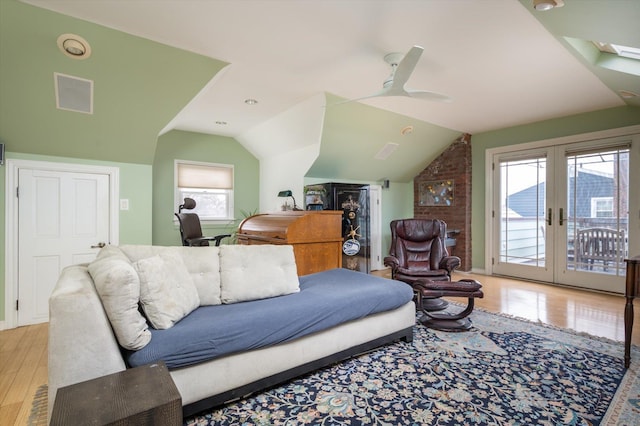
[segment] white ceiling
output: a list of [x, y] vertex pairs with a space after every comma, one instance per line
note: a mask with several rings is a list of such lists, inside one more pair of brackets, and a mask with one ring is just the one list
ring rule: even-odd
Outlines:
[[[378, 91], [390, 70], [382, 58], [389, 52], [406, 52], [413, 45], [424, 46], [424, 52], [407, 86], [442, 93], [455, 99], [449, 104], [406, 98], [376, 98], [361, 102], [454, 130], [475, 133], [577, 113], [625, 105], [621, 98], [600, 80], [543, 27], [533, 14], [554, 12], [531, 12], [518, 1], [510, 0], [232, 0], [136, 0], [130, 1], [24, 0], [28, 3], [230, 63], [171, 123], [171, 128], [231, 136], [236, 136], [318, 93], [327, 92], [349, 99], [362, 97]], [[248, 97], [258, 100], [258, 104], [249, 107], [244, 102]], [[226, 121], [223, 127], [215, 121]]]

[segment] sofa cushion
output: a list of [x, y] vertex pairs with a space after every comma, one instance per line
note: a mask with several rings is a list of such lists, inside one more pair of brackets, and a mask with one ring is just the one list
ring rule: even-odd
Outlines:
[[299, 284], [293, 248], [291, 245], [220, 245], [220, 255], [221, 297], [223, 303], [230, 303], [267, 298], [299, 292]]
[[217, 305], [221, 304], [220, 295], [220, 272], [218, 247], [212, 246], [208, 247], [158, 246], [132, 245], [124, 245], [120, 247], [124, 253], [131, 262], [136, 262], [142, 259], [152, 257], [163, 253], [174, 252], [180, 254], [189, 273], [197, 289], [201, 306], [208, 305]]
[[96, 260], [88, 265], [88, 271], [93, 280], [105, 311], [120, 345], [128, 350], [139, 350], [148, 344], [151, 339], [151, 335], [146, 321], [139, 311], [138, 306], [140, 291], [140, 283], [138, 275], [131, 264], [122, 253], [118, 253], [118, 249], [107, 246], [100, 253]]
[[181, 255], [185, 265], [190, 274], [197, 289], [200, 300], [200, 306], [221, 304], [220, 287], [220, 275], [219, 248], [214, 246], [208, 247], [202, 246], [200, 247], [178, 247], [178, 251]]
[[[299, 277], [301, 291], [289, 295], [234, 304], [225, 304], [218, 306], [201, 307], [168, 330], [150, 330], [153, 336], [150, 344], [142, 350], [125, 354], [129, 365], [138, 366], [163, 360], [171, 370], [202, 362], [232, 354], [237, 354], [283, 343], [378, 313], [393, 310], [410, 303], [411, 309], [400, 316], [411, 325], [415, 319], [415, 308], [412, 303], [413, 293], [412, 287], [402, 282], [340, 268]], [[261, 356], [258, 351], [254, 358], [271, 365], [282, 361]], [[334, 336], [337, 344], [351, 346], [349, 336]], [[315, 352], [317, 348], [306, 347], [303, 351]], [[244, 374], [230, 371], [227, 376]], [[229, 364], [223, 360], [222, 368]]]
[[140, 302], [147, 318], [155, 329], [166, 329], [172, 327], [174, 323], [183, 318], [199, 306], [200, 302], [197, 290], [193, 281], [187, 270], [181, 257], [177, 252], [167, 251], [158, 255], [147, 258], [141, 259], [134, 263], [134, 267], [140, 277]]

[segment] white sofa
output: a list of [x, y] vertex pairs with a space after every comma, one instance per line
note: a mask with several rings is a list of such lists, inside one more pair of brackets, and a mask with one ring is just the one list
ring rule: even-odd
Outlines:
[[[279, 344], [229, 355], [185, 367], [173, 369], [170, 373], [182, 397], [183, 413], [187, 416], [279, 383], [310, 371], [399, 339], [411, 341], [415, 317], [415, 305], [410, 301], [393, 310], [377, 313]], [[63, 270], [50, 299], [48, 386], [50, 415], [58, 388], [124, 370], [127, 366], [122, 349], [105, 306], [90, 271], [97, 275], [91, 264], [71, 266]], [[115, 250], [125, 253], [131, 263], [160, 254], [179, 255], [201, 295], [201, 301], [212, 295], [202, 296], [203, 287], [221, 285], [220, 295], [224, 297], [225, 270], [233, 269], [219, 258], [222, 247], [179, 247], [123, 246]], [[244, 282], [270, 277], [264, 270], [266, 264], [292, 264], [293, 251], [260, 252], [260, 259], [256, 255], [256, 246], [232, 246], [236, 257], [247, 260], [241, 268]], [[289, 266], [285, 266], [285, 275], [291, 273]], [[112, 255], [115, 248], [109, 246], [109, 251]]]

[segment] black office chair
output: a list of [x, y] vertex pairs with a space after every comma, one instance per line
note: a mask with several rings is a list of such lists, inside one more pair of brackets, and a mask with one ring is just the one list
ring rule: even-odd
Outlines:
[[215, 241], [215, 246], [219, 246], [222, 239], [231, 236], [230, 234], [223, 234], [211, 237], [207, 237], [203, 236], [199, 216], [195, 213], [182, 213], [183, 208], [184, 209], [190, 210], [196, 207], [196, 202], [191, 198], [184, 198], [184, 204], [179, 205], [179, 212], [174, 214], [179, 220], [181, 238], [183, 246], [210, 246], [209, 241]]

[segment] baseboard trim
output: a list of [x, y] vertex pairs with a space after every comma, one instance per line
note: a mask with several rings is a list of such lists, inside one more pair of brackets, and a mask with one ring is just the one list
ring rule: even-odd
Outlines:
[[453, 272], [457, 274], [476, 274], [487, 275], [486, 272], [486, 270], [482, 268], [473, 268], [469, 271], [454, 270]]

